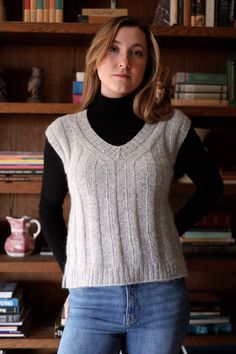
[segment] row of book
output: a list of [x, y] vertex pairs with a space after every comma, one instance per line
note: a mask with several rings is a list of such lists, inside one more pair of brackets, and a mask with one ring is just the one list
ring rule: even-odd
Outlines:
[[63, 21], [63, 0], [23, 0], [23, 21], [26, 22], [43, 22], [58, 23], [62, 23]]
[[158, 0], [157, 6], [153, 22], [154, 25], [173, 25], [196, 26], [200, 26], [215, 27], [219, 26], [224, 27], [236, 27], [236, 5], [235, 0], [166, 0]]
[[43, 153], [39, 152], [9, 151], [0, 151], [0, 180], [4, 180], [7, 177], [14, 177], [16, 179], [22, 176], [29, 178], [29, 176], [34, 176], [37, 178], [42, 176], [44, 163], [43, 162]]
[[229, 315], [225, 313], [224, 308], [219, 297], [216, 293], [212, 292], [190, 292], [189, 295], [191, 309], [190, 314], [190, 319], [189, 324], [188, 333], [195, 334], [209, 334], [228, 333], [232, 333], [232, 327], [231, 320]]
[[31, 310], [29, 304], [28, 306], [24, 300], [23, 291], [19, 286], [18, 282], [1, 282], [0, 285], [0, 337], [26, 337], [27, 335], [30, 323], [30, 314]]

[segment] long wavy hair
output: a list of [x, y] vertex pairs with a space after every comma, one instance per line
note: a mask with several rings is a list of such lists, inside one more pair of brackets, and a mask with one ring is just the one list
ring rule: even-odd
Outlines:
[[159, 121], [168, 119], [172, 116], [173, 112], [171, 105], [170, 95], [166, 84], [169, 71], [167, 67], [161, 67], [160, 62], [160, 54], [158, 45], [154, 36], [147, 25], [141, 20], [126, 16], [122, 16], [113, 18], [104, 24], [94, 37], [86, 55], [84, 83], [83, 95], [80, 110], [83, 110], [87, 108], [93, 100], [101, 85], [96, 69], [104, 58], [112, 44], [118, 30], [123, 27], [137, 27], [141, 29], [145, 36], [147, 42], [148, 54], [147, 64], [143, 80], [139, 87], [136, 89], [133, 104], [133, 109], [135, 114], [149, 123], [155, 123]]

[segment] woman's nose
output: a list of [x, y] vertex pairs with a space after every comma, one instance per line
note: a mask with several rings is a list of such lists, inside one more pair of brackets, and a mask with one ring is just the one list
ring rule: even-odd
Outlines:
[[119, 66], [122, 68], [128, 68], [130, 67], [130, 63], [129, 60], [128, 55], [124, 54], [126, 55], [122, 55], [122, 57], [120, 59]]

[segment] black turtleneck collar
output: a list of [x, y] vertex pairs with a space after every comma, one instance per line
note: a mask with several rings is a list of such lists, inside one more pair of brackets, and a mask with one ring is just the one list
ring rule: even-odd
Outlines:
[[142, 128], [145, 122], [141, 119], [136, 116], [133, 111], [133, 104], [134, 94], [118, 98], [111, 98], [103, 96], [101, 93], [98, 93], [93, 101], [88, 108], [87, 112], [88, 116], [88, 120], [91, 126], [96, 133], [98, 135], [104, 140], [112, 145], [120, 146], [126, 143], [132, 139]]

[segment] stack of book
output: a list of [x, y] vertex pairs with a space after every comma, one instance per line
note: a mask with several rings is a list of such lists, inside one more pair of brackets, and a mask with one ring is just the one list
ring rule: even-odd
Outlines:
[[190, 305], [191, 305], [190, 319], [188, 331], [189, 333], [200, 334], [209, 334], [228, 333], [232, 333], [232, 326], [230, 320], [230, 316], [224, 314], [223, 308], [220, 299], [216, 293], [210, 292], [189, 292]]
[[24, 0], [23, 3], [23, 21], [26, 22], [46, 22], [55, 23], [53, 22], [59, 23], [63, 22], [63, 0]]
[[72, 94], [73, 94], [72, 98], [72, 102], [76, 104], [82, 103], [81, 102], [81, 101], [83, 90], [84, 72], [76, 72], [76, 81], [73, 81], [73, 87]]
[[177, 72], [172, 76], [173, 98], [172, 103], [175, 105], [180, 105], [209, 106], [228, 106], [228, 81], [226, 73], [210, 73], [188, 72]]
[[23, 298], [23, 291], [19, 287], [17, 282], [4, 282], [0, 284], [0, 337], [26, 337], [29, 325], [30, 319], [30, 307], [25, 304]]
[[40, 152], [31, 152], [15, 151], [11, 152], [7, 151], [0, 151], [0, 180], [5, 180], [10, 178], [12, 180], [37, 180], [41, 179], [43, 172], [43, 154]]
[[78, 21], [83, 23], [86, 22], [90, 24], [101, 24], [106, 22], [112, 18], [114, 17], [121, 16], [127, 16], [128, 14], [128, 9], [124, 8], [82, 8], [82, 14], [78, 15]]

